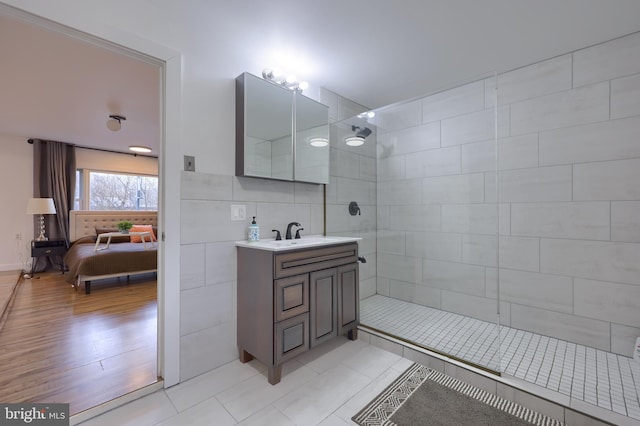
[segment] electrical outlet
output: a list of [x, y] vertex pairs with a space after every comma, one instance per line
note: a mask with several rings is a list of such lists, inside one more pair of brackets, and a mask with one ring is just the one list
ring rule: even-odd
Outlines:
[[15, 238], [17, 240], [22, 240], [22, 234], [20, 233], [16, 233]]
[[190, 171], [195, 172], [195, 157], [193, 156], [189, 156], [185, 155], [184, 158], [184, 170], [186, 171]]
[[246, 205], [231, 205], [231, 220], [234, 221], [241, 221], [246, 219]]

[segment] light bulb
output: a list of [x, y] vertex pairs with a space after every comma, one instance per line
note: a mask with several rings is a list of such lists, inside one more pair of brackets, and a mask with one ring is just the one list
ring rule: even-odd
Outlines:
[[304, 90], [308, 88], [309, 86], [308, 82], [304, 81], [299, 83], [299, 88], [302, 90]]

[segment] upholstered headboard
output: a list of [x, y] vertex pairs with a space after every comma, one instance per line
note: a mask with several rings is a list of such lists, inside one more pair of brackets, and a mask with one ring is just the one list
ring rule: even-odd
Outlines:
[[125, 221], [130, 221], [137, 225], [148, 225], [157, 226], [157, 211], [94, 211], [72, 210], [70, 213], [70, 241], [72, 242], [81, 237], [95, 235], [95, 228], [116, 228], [118, 222]]

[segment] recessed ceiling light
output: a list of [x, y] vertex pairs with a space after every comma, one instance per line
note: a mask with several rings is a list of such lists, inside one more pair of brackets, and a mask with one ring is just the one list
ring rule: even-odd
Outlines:
[[355, 147], [360, 146], [364, 144], [364, 138], [362, 137], [356, 136], [346, 137], [345, 141], [348, 146], [352, 146]]
[[327, 138], [319, 137], [315, 137], [317, 138], [311, 138], [309, 141], [311, 146], [316, 147], [323, 147], [328, 146], [329, 142]]
[[142, 146], [129, 146], [129, 150], [136, 152], [143, 153], [148, 153], [152, 151], [152, 149], [148, 147]]

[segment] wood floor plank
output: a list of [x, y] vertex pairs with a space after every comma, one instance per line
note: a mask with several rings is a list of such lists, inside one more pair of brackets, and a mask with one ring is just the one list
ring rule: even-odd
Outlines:
[[132, 278], [129, 283], [123, 278], [95, 282], [90, 295], [77, 291], [65, 281], [66, 277], [58, 272], [38, 274], [38, 278], [22, 281], [18, 287], [10, 312], [0, 333], [0, 402], [70, 402], [70, 413], [74, 414], [156, 382], [157, 359], [157, 282], [154, 274]]

